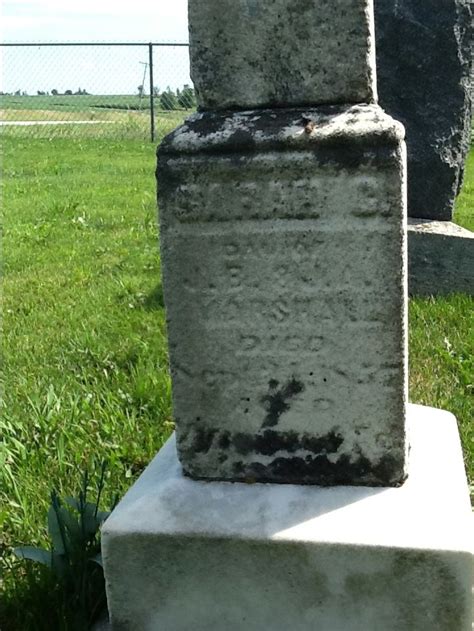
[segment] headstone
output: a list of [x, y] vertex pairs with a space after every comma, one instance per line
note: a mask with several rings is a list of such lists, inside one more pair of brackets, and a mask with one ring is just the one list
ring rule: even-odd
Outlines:
[[[405, 249], [405, 197], [403, 128], [374, 105], [335, 105], [340, 102], [373, 100], [375, 93], [372, 2], [280, 1], [272, 3], [190, 0], [191, 66], [201, 109], [217, 108], [197, 114], [161, 144], [158, 163], [161, 248], [178, 450], [185, 473], [195, 478], [325, 484], [399, 485], [405, 479], [407, 447], [405, 427], [406, 384]], [[219, 113], [225, 107], [244, 108], [278, 104], [278, 109]], [[284, 81], [291, 99], [280, 89]]]
[[189, 0], [189, 18], [191, 74], [201, 108], [210, 109], [273, 107], [327, 103], [370, 103], [376, 99], [375, 60], [373, 29], [373, 0], [275, 0], [264, 2], [260, 0]]
[[403, 128], [374, 105], [301, 110], [256, 111], [245, 113], [199, 113], [167, 138], [160, 147], [158, 164], [162, 263], [179, 456], [186, 473], [197, 478], [328, 484], [398, 485], [404, 480], [406, 468], [405, 253], [404, 216], [405, 208]]
[[408, 156], [408, 214], [412, 217], [451, 221], [456, 196], [461, 187], [465, 158], [470, 145], [471, 125], [471, 90], [473, 24], [470, 0], [400, 0], [375, 0], [378, 92], [381, 107], [405, 125]]
[[[455, 421], [448, 413], [412, 407], [407, 421], [405, 159], [402, 127], [373, 103], [340, 104], [319, 69], [287, 109], [225, 110], [227, 106], [244, 109], [249, 105], [245, 91], [224, 70], [207, 75], [193, 56], [193, 70], [202, 106], [217, 109], [198, 113], [162, 143], [157, 157], [164, 294], [167, 314], [178, 458], [173, 437], [110, 517], [103, 531], [103, 553], [112, 631], [287, 631], [412, 631], [469, 631], [472, 560], [468, 533], [471, 522], [465, 477]], [[370, 2], [316, 0], [236, 1], [190, 0], [192, 46], [224, 69], [226, 50], [231, 68], [256, 85], [256, 106], [288, 106], [279, 73], [267, 73], [249, 50], [254, 66], [240, 65], [253, 38], [266, 42], [267, 69], [289, 69], [285, 80], [292, 87], [299, 63], [309, 73], [303, 48], [326, 47], [325, 32], [341, 42], [346, 54], [324, 59], [344, 101], [363, 77], [374, 77], [370, 55], [360, 53], [361, 33], [372, 33]], [[294, 16], [300, 12], [319, 28], [318, 43], [300, 40], [309, 33]], [[376, 91], [365, 82], [365, 102]], [[412, 437], [411, 461], [407, 461], [408, 434]], [[268, 39], [275, 26], [279, 27], [280, 38]], [[453, 468], [449, 476], [442, 474], [443, 462]], [[294, 61], [287, 45], [295, 42]]]

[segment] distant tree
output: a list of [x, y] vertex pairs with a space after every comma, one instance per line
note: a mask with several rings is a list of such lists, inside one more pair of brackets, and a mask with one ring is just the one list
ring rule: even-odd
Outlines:
[[59, 94], [57, 89], [52, 89], [51, 92], [52, 95], [57, 96]]
[[178, 101], [180, 106], [185, 109], [191, 109], [196, 106], [196, 102], [194, 89], [187, 84], [183, 86], [182, 92], [178, 90]]
[[139, 85], [137, 88], [139, 98], [140, 96], [141, 98], [144, 94], [144, 87], [143, 85]]
[[72, 90], [69, 89], [65, 91], [64, 94], [67, 95], [73, 95], [73, 94]]
[[17, 96], [21, 96], [21, 90], [16, 90], [18, 91], [15, 91], [14, 95]]
[[46, 92], [41, 90], [37, 90], [37, 95], [42, 96], [42, 95], [46, 95]]
[[168, 87], [167, 90], [162, 93], [160, 98], [161, 108], [164, 110], [175, 110], [179, 108], [179, 104], [178, 99], [175, 93]]
[[155, 97], [159, 97], [160, 95], [159, 87], [158, 86], [154, 86], [153, 89], [153, 94]]

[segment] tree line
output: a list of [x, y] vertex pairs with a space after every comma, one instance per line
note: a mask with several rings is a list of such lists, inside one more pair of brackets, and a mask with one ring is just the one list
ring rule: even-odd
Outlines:
[[[0, 95], [7, 96], [29, 96], [28, 91], [17, 90], [11, 93], [7, 92], [0, 91]], [[78, 88], [77, 92], [69, 89], [65, 91], [62, 95], [87, 95], [91, 94], [84, 89]], [[36, 93], [37, 96], [47, 96], [52, 95], [57, 96], [62, 94], [56, 89], [52, 89], [51, 92], [41, 90], [37, 90]]]
[[[185, 84], [182, 89], [177, 88], [174, 92], [169, 86], [162, 92], [156, 85], [153, 89], [153, 97], [158, 100], [158, 107], [165, 110], [192, 109], [196, 107], [196, 102], [195, 91], [189, 84]], [[91, 95], [87, 90], [80, 88], [76, 91], [68, 89], [62, 93], [54, 88], [49, 92], [47, 91], [37, 90], [37, 96], [68, 96]], [[12, 93], [0, 92], [0, 95], [11, 96], [29, 96], [26, 91], [18, 90]], [[146, 96], [144, 86], [140, 84], [137, 89], [140, 100]]]
[[[189, 84], [185, 84], [181, 90], [178, 87], [175, 92], [169, 87], [161, 93], [156, 85], [153, 89], [153, 97], [159, 99], [159, 106], [164, 110], [193, 109], [196, 105], [195, 91]], [[141, 98], [145, 96], [144, 87], [142, 84], [137, 87], [139, 97]]]

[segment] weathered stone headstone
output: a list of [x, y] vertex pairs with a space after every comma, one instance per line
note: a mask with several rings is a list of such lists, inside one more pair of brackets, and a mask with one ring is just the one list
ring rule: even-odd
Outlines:
[[[405, 197], [403, 128], [374, 105], [326, 106], [320, 104], [373, 100], [375, 93], [372, 2], [280, 1], [273, 3], [190, 0], [191, 66], [201, 109], [292, 104], [300, 109], [196, 114], [160, 146], [158, 167], [162, 262], [179, 455], [185, 472], [195, 478], [328, 484], [398, 485], [405, 479], [407, 446], [405, 427], [406, 384], [405, 253]], [[308, 102], [320, 109], [301, 109]]]
[[442, 220], [452, 220], [454, 202], [461, 185], [465, 159], [470, 144], [471, 116], [473, 20], [470, 0], [400, 0], [375, 0], [378, 93], [381, 106], [405, 126], [408, 157], [408, 214], [412, 217]]
[[246, 113], [199, 113], [165, 140], [159, 151], [159, 184], [163, 273], [179, 454], [186, 474], [199, 478], [329, 484], [397, 485], [405, 479], [406, 456], [405, 413], [406, 393], [405, 333], [405, 209], [403, 129], [374, 105], [304, 110], [271, 110]]
[[[213, 77], [192, 61], [202, 106], [218, 109], [199, 113], [164, 141], [159, 151], [158, 168], [162, 260], [179, 462], [173, 437], [111, 516], [103, 529], [103, 555], [113, 631], [313, 631], [423, 631], [468, 631], [470, 623], [470, 511], [455, 420], [443, 412], [411, 407], [412, 462], [407, 462], [406, 399], [406, 279], [405, 166], [403, 128], [374, 104], [346, 104], [355, 98], [353, 78], [375, 77], [372, 55], [360, 54], [361, 32], [372, 38], [371, 2], [317, 0], [235, 1], [190, 0], [192, 42], [218, 70]], [[337, 78], [337, 95], [319, 70], [287, 109], [224, 110], [229, 106], [246, 109], [248, 95], [237, 80], [229, 80], [220, 56], [227, 50], [232, 68], [256, 86], [256, 106], [289, 105], [279, 76], [265, 74], [286, 62], [290, 87], [299, 68], [310, 74], [314, 57], [303, 55], [301, 22], [289, 17], [299, 11], [318, 26], [318, 46], [324, 51], [329, 37], [338, 39], [344, 49], [334, 65], [328, 55], [326, 71]], [[282, 43], [296, 42], [295, 67], [286, 46], [265, 49], [270, 64], [240, 65], [245, 56], [232, 29], [246, 40], [250, 14], [251, 36], [264, 41], [277, 23]], [[445, 486], [439, 463], [454, 463]], [[365, 100], [372, 100], [376, 89], [365, 81]], [[431, 483], [442, 506], [433, 500]]]

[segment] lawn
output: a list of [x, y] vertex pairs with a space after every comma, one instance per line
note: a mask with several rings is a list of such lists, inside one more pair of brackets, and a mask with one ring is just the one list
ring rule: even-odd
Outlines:
[[[155, 157], [152, 143], [118, 138], [57, 137], [51, 140], [29, 138], [15, 132], [4, 136], [4, 249], [3, 254], [4, 294], [3, 305], [4, 397], [1, 422], [4, 441], [2, 456], [1, 513], [5, 602], [13, 603], [23, 581], [20, 565], [11, 558], [11, 546], [22, 543], [44, 543], [46, 511], [51, 487], [69, 495], [78, 491], [83, 471], [106, 459], [109, 463], [104, 504], [111, 502], [115, 493], [123, 494], [164, 442], [173, 429], [159, 260], [154, 177]], [[473, 300], [467, 296], [455, 295], [447, 298], [411, 300], [410, 310], [410, 400], [450, 410], [457, 416], [462, 436], [467, 472], [474, 481], [474, 429], [472, 421], [472, 362]], [[461, 223], [472, 226], [474, 163], [471, 153], [466, 190], [457, 207]], [[21, 630], [41, 628], [24, 624]]]
[[465, 174], [462, 191], [457, 200], [454, 217], [454, 221], [460, 225], [474, 232], [474, 149], [471, 149], [467, 161]]

